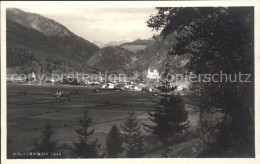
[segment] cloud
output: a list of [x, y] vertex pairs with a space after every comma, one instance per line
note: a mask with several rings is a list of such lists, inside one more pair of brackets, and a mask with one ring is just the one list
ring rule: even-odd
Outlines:
[[153, 32], [147, 27], [146, 22], [151, 14], [155, 14], [157, 11], [153, 8], [98, 8], [74, 9], [76, 8], [71, 9], [63, 8], [52, 9], [36, 8], [38, 9], [31, 8], [21, 9], [29, 12], [36, 13], [54, 20], [62, 24], [74, 33], [88, 40], [93, 41], [105, 42], [116, 41], [121, 41], [127, 38], [131, 38], [133, 41], [137, 38], [149, 38], [156, 32]]

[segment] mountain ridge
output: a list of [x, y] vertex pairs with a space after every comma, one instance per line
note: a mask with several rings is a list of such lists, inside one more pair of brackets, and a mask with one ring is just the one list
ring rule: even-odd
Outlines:
[[[137, 39], [131, 42], [111, 42], [112, 45], [108, 45], [104, 47], [100, 48], [94, 44], [76, 35], [61, 24], [55, 21], [36, 14], [25, 12], [19, 9], [7, 9], [7, 67], [14, 72], [28, 73], [33, 71], [36, 73], [46, 73], [61, 72], [59, 73], [78, 71], [88, 71], [92, 66], [95, 70], [99, 69], [105, 71], [110, 70], [116, 72], [127, 72], [130, 76], [133, 71], [143, 72], [150, 68], [159, 70], [161, 73], [164, 69], [164, 64], [169, 48], [167, 45], [172, 45], [175, 41], [175, 34], [173, 33], [165, 37], [165, 38], [159, 35], [156, 40], [148, 39]], [[171, 56], [171, 67], [176, 71], [185, 72], [185, 63], [187, 63], [189, 59], [189, 55], [185, 55], [181, 56]]]
[[48, 36], [70, 36], [74, 34], [66, 28], [66, 27], [61, 24], [57, 22], [52, 19], [44, 17], [38, 14], [27, 12], [21, 10], [16, 8], [10, 8], [6, 10], [7, 19], [13, 20], [12, 21], [22, 25], [28, 28], [31, 28], [43, 33]]
[[120, 45], [120, 47], [121, 47], [135, 53], [146, 48], [148, 45], [153, 43], [155, 41], [151, 39], [143, 39], [137, 38], [137, 39], [131, 42], [127, 42]]
[[[33, 61], [38, 64], [35, 65], [55, 65], [53, 69], [62, 69], [59, 67], [80, 67], [80, 65], [86, 61], [100, 49], [97, 46], [90, 42], [76, 35], [61, 24], [55, 21], [36, 14], [25, 12], [19, 9], [7, 9], [7, 24], [7, 67], [16, 67], [15, 71], [19, 70], [20, 65], [18, 64], [25, 60], [21, 58], [28, 55], [22, 53], [26, 53], [31, 55], [28, 57], [28, 59], [38, 59]], [[22, 71], [27, 72], [33, 71], [38, 72], [44, 72], [39, 70], [39, 66], [36, 68], [29, 66]], [[34, 63], [27, 61], [32, 65]], [[52, 69], [47, 71], [51, 73]]]

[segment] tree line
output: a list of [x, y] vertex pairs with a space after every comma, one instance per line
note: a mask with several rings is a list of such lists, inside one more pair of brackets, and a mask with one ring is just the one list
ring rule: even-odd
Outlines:
[[192, 106], [200, 115], [200, 126], [198, 130], [199, 137], [204, 140], [207, 148], [201, 157], [255, 157], [254, 146], [254, 84], [254, 7], [182, 7], [177, 8], [171, 7], [162, 7], [157, 9], [157, 14], [151, 16], [147, 23], [149, 27], [155, 30], [162, 30], [161, 34], [164, 38], [170, 34], [175, 34], [175, 40], [171, 45], [171, 55], [175, 56], [190, 55], [189, 61], [186, 65], [187, 70], [197, 75], [202, 74], [216, 74], [221, 71], [226, 74], [230, 75], [233, 79], [236, 74], [242, 73], [251, 75], [249, 84], [237, 81], [233, 82], [195, 82], [190, 84], [189, 93], [186, 99], [188, 104]]
[[[146, 142], [145, 139], [146, 135], [154, 135], [160, 146], [158, 147], [161, 157], [167, 157], [171, 146], [177, 143], [181, 140], [181, 134], [184, 133], [183, 129], [185, 129], [187, 124], [180, 125], [187, 120], [187, 113], [185, 109], [182, 97], [179, 95], [172, 95], [167, 101], [164, 96], [158, 103], [158, 108], [154, 111], [149, 112], [151, 123], [147, 124], [141, 122], [137, 120], [137, 116], [134, 111], [130, 111], [127, 118], [120, 124], [120, 127], [114, 124], [107, 135], [106, 140], [106, 147], [105, 151], [101, 149], [101, 146], [97, 139], [93, 140], [93, 134], [95, 130], [90, 128], [92, 121], [88, 113], [89, 110], [85, 103], [84, 110], [80, 119], [78, 120], [79, 128], [74, 130], [78, 137], [77, 141], [73, 142], [73, 146], [65, 148], [70, 150], [71, 154], [69, 155], [73, 158], [116, 158], [120, 157], [131, 158], [139, 158], [144, 157], [147, 152], [146, 148], [146, 144], [152, 144]], [[58, 146], [58, 142], [53, 139], [54, 131], [53, 126], [47, 123], [39, 134], [41, 134], [40, 141], [34, 140], [32, 152], [48, 153], [42, 158], [54, 158], [51, 153], [65, 150], [62, 146]], [[170, 102], [168, 107], [164, 104], [163, 100]], [[63, 155], [55, 158], [64, 158], [68, 157], [67, 155]]]

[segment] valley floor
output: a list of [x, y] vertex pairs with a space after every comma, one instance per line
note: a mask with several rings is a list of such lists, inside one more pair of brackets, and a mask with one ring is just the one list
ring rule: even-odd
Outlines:
[[[155, 109], [154, 103], [150, 99], [158, 99], [150, 93], [133, 91], [126, 91], [116, 92], [112, 91], [98, 92], [94, 92], [94, 87], [70, 86], [57, 85], [55, 86], [48, 85], [44, 86], [32, 85], [26, 85], [18, 83], [7, 83], [7, 136], [8, 158], [13, 158], [12, 153], [21, 152], [28, 152], [32, 149], [34, 138], [39, 139], [39, 133], [42, 126], [48, 122], [53, 125], [55, 130], [54, 139], [58, 141], [58, 143], [64, 147], [69, 147], [73, 145], [73, 142], [77, 141], [77, 134], [75, 133], [75, 129], [79, 128], [78, 121], [82, 114], [85, 102], [89, 110], [89, 114], [93, 121], [91, 128], [95, 129], [93, 139], [97, 138], [101, 145], [103, 150], [105, 151], [105, 142], [107, 134], [111, 128], [111, 126], [115, 124], [119, 126], [126, 118], [129, 111], [133, 110], [137, 115], [137, 119], [141, 122], [148, 123], [148, 111]], [[202, 142], [195, 138], [191, 138], [185, 142], [175, 146], [170, 154], [171, 157], [195, 157], [202, 149]], [[198, 117], [196, 113], [191, 112], [189, 108], [185, 108], [189, 111], [189, 119], [191, 126], [190, 131], [196, 130]], [[73, 94], [64, 97], [56, 98], [55, 93], [58, 91], [69, 91]], [[149, 154], [148, 152], [145, 157], [160, 157], [158, 153], [152, 150]], [[65, 158], [69, 158], [70, 154], [69, 151], [64, 150], [63, 154]]]

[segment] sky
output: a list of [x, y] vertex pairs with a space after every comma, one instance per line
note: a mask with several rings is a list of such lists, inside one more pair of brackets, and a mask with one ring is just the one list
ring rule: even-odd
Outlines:
[[54, 20], [60, 23], [66, 27], [71, 31], [77, 35], [83, 38], [92, 42], [99, 42], [108, 43], [112, 41], [132, 41], [138, 38], [143, 39], [147, 39], [152, 37], [157, 32], [147, 27], [146, 21], [149, 19], [150, 15], [154, 15], [158, 11], [154, 8], [92, 8], [88, 8], [84, 9], [80, 8], [76, 9], [64, 8], [57, 9], [43, 8], [29, 8], [25, 9], [23, 8], [22, 10], [33, 13], [39, 14], [43, 16]]

